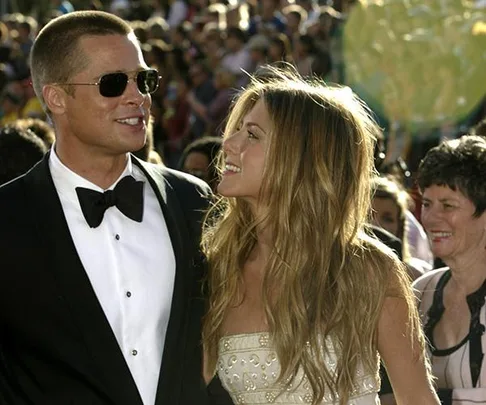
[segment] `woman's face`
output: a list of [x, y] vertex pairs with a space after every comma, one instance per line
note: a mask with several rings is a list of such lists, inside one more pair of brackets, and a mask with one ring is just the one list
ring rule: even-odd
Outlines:
[[375, 196], [372, 201], [372, 223], [377, 226], [384, 229], [399, 238], [402, 238], [403, 235], [399, 235], [400, 225], [400, 211], [398, 206], [392, 198], [388, 198], [378, 197]]
[[223, 145], [226, 165], [221, 182], [218, 186], [218, 192], [224, 196], [241, 198], [246, 200], [252, 204], [256, 204], [259, 197], [262, 182], [266, 151], [269, 143], [269, 136], [271, 124], [270, 117], [264, 102], [260, 99], [243, 119], [237, 131], [225, 138]]
[[188, 154], [184, 162], [182, 170], [187, 173], [191, 174], [202, 179], [207, 182], [211, 181], [209, 180], [209, 167], [210, 163], [208, 157], [202, 152], [195, 151]]
[[300, 23], [300, 19], [295, 15], [291, 13], [290, 12], [287, 16], [287, 26], [290, 32], [297, 32], [299, 31]]
[[422, 222], [428, 236], [433, 254], [447, 263], [448, 260], [470, 260], [473, 256], [484, 257], [486, 245], [486, 212], [477, 218], [473, 216], [476, 205], [461, 192], [453, 190], [447, 186], [434, 185], [425, 189], [423, 195]]

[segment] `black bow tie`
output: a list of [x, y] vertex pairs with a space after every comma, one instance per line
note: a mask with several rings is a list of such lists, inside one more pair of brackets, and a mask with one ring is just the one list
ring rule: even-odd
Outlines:
[[76, 191], [84, 217], [91, 228], [95, 228], [99, 226], [103, 219], [105, 211], [112, 206], [116, 206], [124, 215], [133, 220], [138, 222], [142, 222], [143, 214], [143, 181], [137, 181], [131, 176], [126, 176], [120, 180], [114, 189], [101, 192], [77, 186]]

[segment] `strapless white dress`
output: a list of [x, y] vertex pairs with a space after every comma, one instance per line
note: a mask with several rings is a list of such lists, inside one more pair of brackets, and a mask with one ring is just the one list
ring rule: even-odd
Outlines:
[[[276, 383], [280, 370], [280, 365], [275, 352], [272, 348], [268, 333], [262, 332], [227, 336], [222, 338], [219, 343], [219, 355], [217, 367], [217, 372], [222, 384], [229, 393], [235, 404], [255, 405], [272, 403], [290, 405], [307, 404], [312, 402], [311, 388], [302, 371], [298, 373], [292, 385], [283, 389], [281, 385]], [[348, 405], [380, 405], [378, 394], [380, 383], [374, 375], [365, 375], [362, 369], [358, 369], [356, 385], [351, 395]], [[328, 342], [329, 354], [327, 365], [331, 371], [336, 367], [336, 355]], [[329, 394], [324, 397], [322, 405], [339, 404], [334, 402]]]

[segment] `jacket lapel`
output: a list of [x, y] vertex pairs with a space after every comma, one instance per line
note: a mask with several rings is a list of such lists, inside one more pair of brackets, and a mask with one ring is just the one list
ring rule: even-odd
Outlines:
[[143, 171], [159, 200], [168, 229], [176, 259], [176, 270], [174, 288], [171, 310], [166, 336], [156, 399], [156, 404], [167, 404], [168, 392], [172, 403], [178, 403], [178, 394], [180, 390], [176, 388], [181, 382], [183, 370], [179, 369], [182, 365], [183, 349], [180, 344], [185, 338], [185, 316], [187, 312], [191, 294], [191, 283], [194, 277], [190, 272], [192, 261], [191, 255], [187, 248], [190, 238], [189, 231], [186, 224], [187, 220], [181, 208], [181, 204], [175, 190], [163, 175], [164, 168], [151, 165], [132, 157], [132, 161]]
[[[25, 179], [33, 193], [32, 199], [37, 205], [41, 214], [35, 218], [38, 222], [41, 239], [50, 255], [51, 260], [48, 264], [58, 285], [60, 293], [74, 320], [78, 324], [80, 333], [97, 370], [80, 370], [100, 391], [105, 392], [114, 404], [142, 405], [141, 399], [133, 379], [114, 335], [101, 307], [78, 255], [69, 230], [49, 169], [49, 153], [33, 170], [28, 173]], [[74, 352], [73, 356], [80, 355]]]

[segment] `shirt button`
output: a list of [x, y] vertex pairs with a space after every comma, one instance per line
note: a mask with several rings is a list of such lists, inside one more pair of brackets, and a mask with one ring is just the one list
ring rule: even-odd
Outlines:
[[138, 351], [134, 349], [134, 351], [133, 349], [131, 353], [134, 357], [135, 356], [138, 354]]
[[120, 235], [118, 234], [116, 234], [115, 237], [116, 240], [120, 240]]
[[127, 291], [126, 294], [127, 297], [131, 297], [132, 293], [129, 291]]

